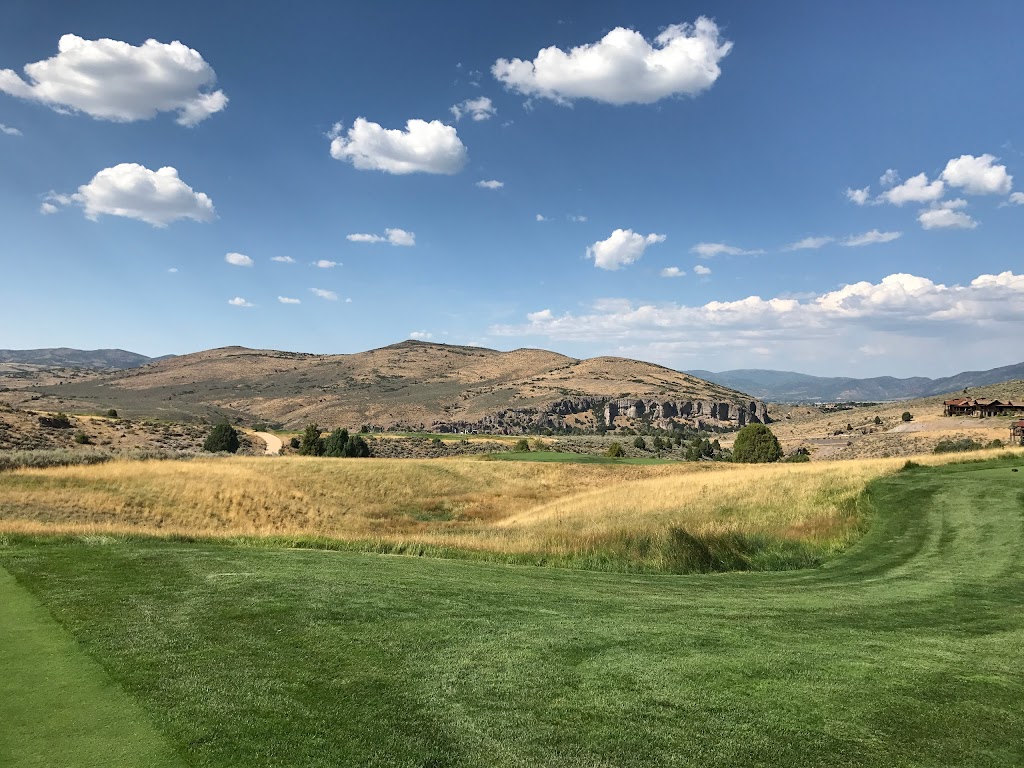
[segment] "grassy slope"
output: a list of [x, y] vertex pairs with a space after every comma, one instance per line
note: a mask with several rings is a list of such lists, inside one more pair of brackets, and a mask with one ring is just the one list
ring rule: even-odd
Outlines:
[[35, 766], [59, 766], [70, 768], [96, 766], [144, 765], [158, 768], [182, 765], [135, 701], [122, 692], [98, 664], [83, 653], [47, 611], [4, 570], [0, 569], [0, 748], [0, 765], [12, 767]]
[[191, 764], [207, 766], [297, 765], [696, 766], [1015, 766], [1024, 764], [1024, 672], [1023, 475], [1009, 470], [1019, 460], [912, 470], [874, 482], [869, 495], [878, 511], [873, 529], [846, 556], [812, 572], [674, 577], [627, 576], [410, 558], [164, 544], [14, 545], [0, 550], [0, 559], [151, 712]]

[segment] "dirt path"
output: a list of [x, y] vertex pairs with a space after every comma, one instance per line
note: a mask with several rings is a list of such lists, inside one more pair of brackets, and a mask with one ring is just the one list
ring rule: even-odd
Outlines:
[[266, 432], [254, 432], [253, 435], [263, 440], [266, 444], [266, 455], [279, 455], [283, 447], [281, 439], [274, 435]]

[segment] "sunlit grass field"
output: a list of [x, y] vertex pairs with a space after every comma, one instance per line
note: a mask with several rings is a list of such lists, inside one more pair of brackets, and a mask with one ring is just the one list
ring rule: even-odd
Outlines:
[[[1024, 460], [1020, 458], [892, 472], [891, 465], [714, 469], [671, 474], [656, 466], [602, 494], [600, 488], [503, 518], [505, 527], [546, 525], [560, 513], [594, 524], [627, 500], [634, 505], [626, 523], [680, 514], [663, 496], [616, 498], [629, 483], [668, 493], [678, 483], [721, 490], [742, 480], [787, 521], [797, 518], [786, 504], [839, 495], [874, 473], [863, 500], [873, 510], [869, 530], [841, 555], [818, 568], [781, 572], [672, 575], [607, 573], [418, 557], [99, 535], [71, 537], [1, 535], [0, 597], [0, 763], [4, 768], [182, 766], [214, 768], [266, 766], [635, 768], [814, 768], [840, 766], [1015, 768], [1024, 764], [1024, 526]], [[229, 476], [304, 483], [317, 462], [210, 462]], [[430, 471], [466, 472], [466, 477], [436, 481], [439, 489], [491, 477], [492, 492], [508, 480], [462, 464]], [[105, 482], [153, 487], [121, 468]], [[764, 526], [767, 513], [744, 507], [735, 518]], [[198, 490], [211, 487], [209, 467], [196, 464]], [[703, 507], [702, 520], [729, 506]]]
[[[859, 538], [871, 514], [860, 496], [869, 482], [900, 469], [904, 460], [884, 459], [826, 463], [751, 465], [680, 463], [650, 465], [496, 461], [467, 458], [436, 460], [285, 458], [274, 457], [104, 463], [100, 465], [0, 472], [0, 531], [25, 534], [90, 534], [228, 538], [253, 543], [260, 538], [299, 545], [358, 549], [382, 552], [414, 552], [617, 570], [662, 571], [773, 569], [821, 563]], [[921, 458], [931, 464], [961, 460], [956, 455]]]

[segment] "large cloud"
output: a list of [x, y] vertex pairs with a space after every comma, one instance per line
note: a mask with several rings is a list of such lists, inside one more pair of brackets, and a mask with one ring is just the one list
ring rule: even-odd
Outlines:
[[498, 59], [491, 69], [493, 76], [511, 89], [525, 95], [548, 98], [564, 104], [581, 97], [618, 105], [632, 103], [650, 103], [676, 95], [694, 96], [711, 87], [720, 75], [719, 61], [731, 51], [732, 43], [721, 39], [717, 24], [705, 17], [701, 17], [693, 24], [675, 24], [668, 27], [651, 42], [634, 30], [618, 27], [609, 32], [598, 42], [575, 47], [567, 52], [555, 46], [542, 49], [534, 60]]
[[[140, 164], [123, 163], [98, 172], [89, 183], [80, 187], [73, 195], [52, 195], [48, 198], [53, 209], [53, 203], [82, 205], [87, 219], [96, 220], [101, 215], [118, 216], [140, 220], [160, 228], [180, 219], [190, 219], [201, 222], [211, 221], [216, 215], [212, 200], [204, 193], [195, 191], [179, 178], [177, 169], [167, 166], [153, 172]], [[54, 212], [44, 209], [45, 214]]]
[[341, 124], [336, 124], [328, 135], [331, 139], [330, 153], [335, 159], [350, 162], [359, 170], [377, 170], [399, 175], [419, 172], [437, 174], [455, 174], [466, 165], [468, 154], [455, 129], [436, 120], [428, 122], [416, 119], [407, 121], [405, 130], [389, 129], [360, 117], [356, 119], [352, 127], [345, 133]]
[[964, 193], [974, 195], [997, 194], [1008, 194], [1012, 187], [1012, 176], [1008, 174], [1005, 165], [994, 165], [997, 158], [989, 154], [979, 156], [963, 155], [948, 162], [941, 176], [950, 186], [962, 189]]
[[675, 342], [691, 339], [696, 331], [719, 331], [739, 334], [738, 338], [766, 337], [779, 340], [817, 337], [827, 339], [840, 332], [856, 335], [866, 330], [932, 333], [942, 333], [954, 324], [1019, 323], [1024, 313], [1024, 276], [1007, 271], [997, 275], [982, 275], [965, 285], [944, 285], [923, 277], [906, 274], [891, 274], [878, 283], [860, 282], [807, 299], [749, 297], [735, 301], [713, 301], [697, 307], [671, 303], [637, 305], [627, 300], [602, 300], [589, 313], [556, 315], [549, 308], [528, 314], [526, 324], [491, 328], [491, 334], [503, 336], [540, 336], [561, 340], [584, 341]]
[[924, 229], [954, 228], [967, 229], [974, 229], [979, 225], [971, 216], [960, 209], [966, 207], [967, 203], [964, 199], [955, 199], [934, 204], [931, 208], [923, 210], [919, 213], [918, 220]]
[[606, 240], [596, 242], [588, 247], [586, 256], [594, 260], [596, 267], [607, 270], [615, 270], [633, 263], [641, 258], [647, 246], [665, 241], [667, 236], [653, 233], [646, 236], [636, 233], [631, 230], [616, 229]]
[[98, 119], [126, 122], [153, 118], [158, 112], [178, 112], [177, 123], [186, 126], [193, 126], [226, 107], [229, 98], [220, 90], [210, 91], [216, 80], [215, 72], [198, 52], [177, 41], [167, 44], [151, 39], [139, 47], [111, 39], [87, 40], [67, 33], [60, 38], [57, 55], [52, 58], [24, 65], [27, 82], [10, 69], [0, 70], [0, 90], [17, 97], [40, 102], [60, 111], [79, 111]]

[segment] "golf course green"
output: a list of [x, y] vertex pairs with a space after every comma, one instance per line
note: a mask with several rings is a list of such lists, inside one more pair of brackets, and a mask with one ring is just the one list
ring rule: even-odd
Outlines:
[[1024, 766], [1024, 473], [1020, 458], [906, 470], [869, 486], [873, 519], [869, 531], [854, 547], [822, 567], [806, 571], [642, 576], [411, 557], [119, 538], [0, 538], [0, 766], [24, 766], [639, 766]]

